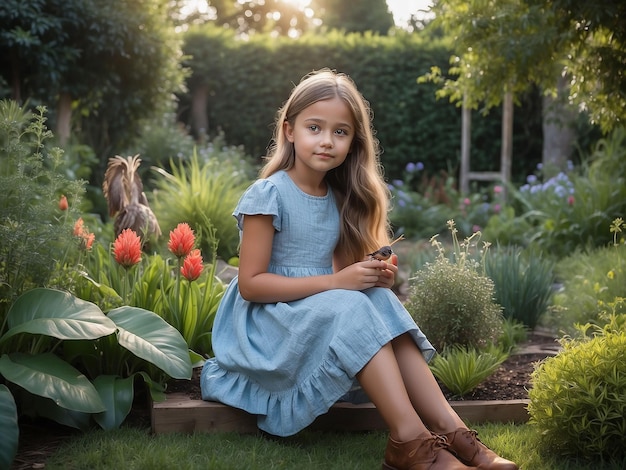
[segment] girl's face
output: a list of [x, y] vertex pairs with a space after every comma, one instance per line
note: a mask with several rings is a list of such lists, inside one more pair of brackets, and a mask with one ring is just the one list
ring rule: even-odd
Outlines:
[[295, 167], [304, 166], [314, 171], [325, 173], [341, 165], [345, 160], [350, 150], [355, 131], [355, 127], [349, 107], [338, 97], [326, 100], [319, 101], [304, 109], [296, 118], [293, 126], [285, 121], [283, 129], [287, 140], [294, 144], [295, 154]]

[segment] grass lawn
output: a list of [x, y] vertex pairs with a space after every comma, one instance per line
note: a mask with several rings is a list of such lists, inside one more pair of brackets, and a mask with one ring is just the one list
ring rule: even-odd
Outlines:
[[[258, 435], [218, 434], [199, 433], [191, 435], [173, 434], [151, 435], [149, 429], [126, 427], [115, 431], [93, 431], [72, 439], [59, 448], [45, 464], [45, 469], [151, 469], [173, 469], [182, 470], [205, 469], [245, 469], [249, 470], [294, 469], [300, 470], [335, 469], [380, 469], [387, 436], [385, 432], [359, 433], [324, 433], [305, 431], [287, 439], [275, 439]], [[610, 463], [594, 462], [579, 462], [562, 458], [549, 451], [541, 449], [541, 438], [530, 425], [511, 425], [494, 424], [475, 426], [482, 440], [498, 453], [518, 463], [521, 469], [534, 470], [616, 470], [625, 468], [626, 461]]]

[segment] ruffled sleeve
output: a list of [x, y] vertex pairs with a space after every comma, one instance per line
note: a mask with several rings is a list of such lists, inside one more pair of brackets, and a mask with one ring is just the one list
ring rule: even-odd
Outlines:
[[279, 192], [274, 183], [266, 179], [258, 179], [245, 191], [240, 200], [232, 215], [236, 218], [239, 230], [243, 229], [243, 219], [244, 215], [271, 215], [273, 218], [273, 225], [276, 230], [280, 232], [282, 223]]

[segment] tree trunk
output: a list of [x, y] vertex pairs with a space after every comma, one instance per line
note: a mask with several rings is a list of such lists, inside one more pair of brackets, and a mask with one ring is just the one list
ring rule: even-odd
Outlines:
[[464, 94], [462, 112], [461, 150], [461, 165], [460, 188], [462, 194], [469, 194], [470, 162], [471, 134], [471, 109], [467, 105], [467, 98]]
[[192, 122], [192, 130], [198, 141], [203, 142], [205, 141], [208, 130], [208, 118], [207, 114], [208, 92], [208, 85], [200, 85], [193, 88], [191, 95], [192, 100], [191, 104]]
[[567, 161], [571, 158], [577, 136], [573, 126], [576, 116], [574, 108], [567, 101], [567, 77], [561, 75], [557, 81], [557, 97], [545, 95], [543, 99], [543, 140], [542, 159], [544, 176], [550, 177], [567, 168]]
[[57, 105], [57, 112], [56, 135], [59, 141], [61, 147], [65, 146], [69, 140], [71, 133], [72, 102], [72, 98], [70, 94], [66, 92], [60, 93]]
[[503, 99], [502, 134], [501, 162], [500, 167], [502, 182], [506, 184], [511, 181], [513, 146], [513, 134], [514, 108], [513, 95], [511, 91], [506, 91]]

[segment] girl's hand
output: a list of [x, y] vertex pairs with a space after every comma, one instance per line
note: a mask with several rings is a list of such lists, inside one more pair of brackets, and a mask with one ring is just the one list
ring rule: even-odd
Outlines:
[[398, 259], [396, 254], [392, 254], [387, 264], [386, 268], [381, 271], [379, 279], [375, 286], [378, 287], [388, 288], [392, 288], [395, 282], [395, 277], [398, 271], [397, 263]]
[[[380, 283], [382, 278], [385, 285], [389, 282], [388, 279], [389, 274], [383, 274], [389, 269], [390, 265], [386, 262], [373, 259], [359, 262], [350, 265], [342, 269], [334, 274], [334, 284], [332, 288], [354, 290], [362, 290], [376, 286]], [[392, 282], [392, 286], [394, 274], [391, 274]]]

